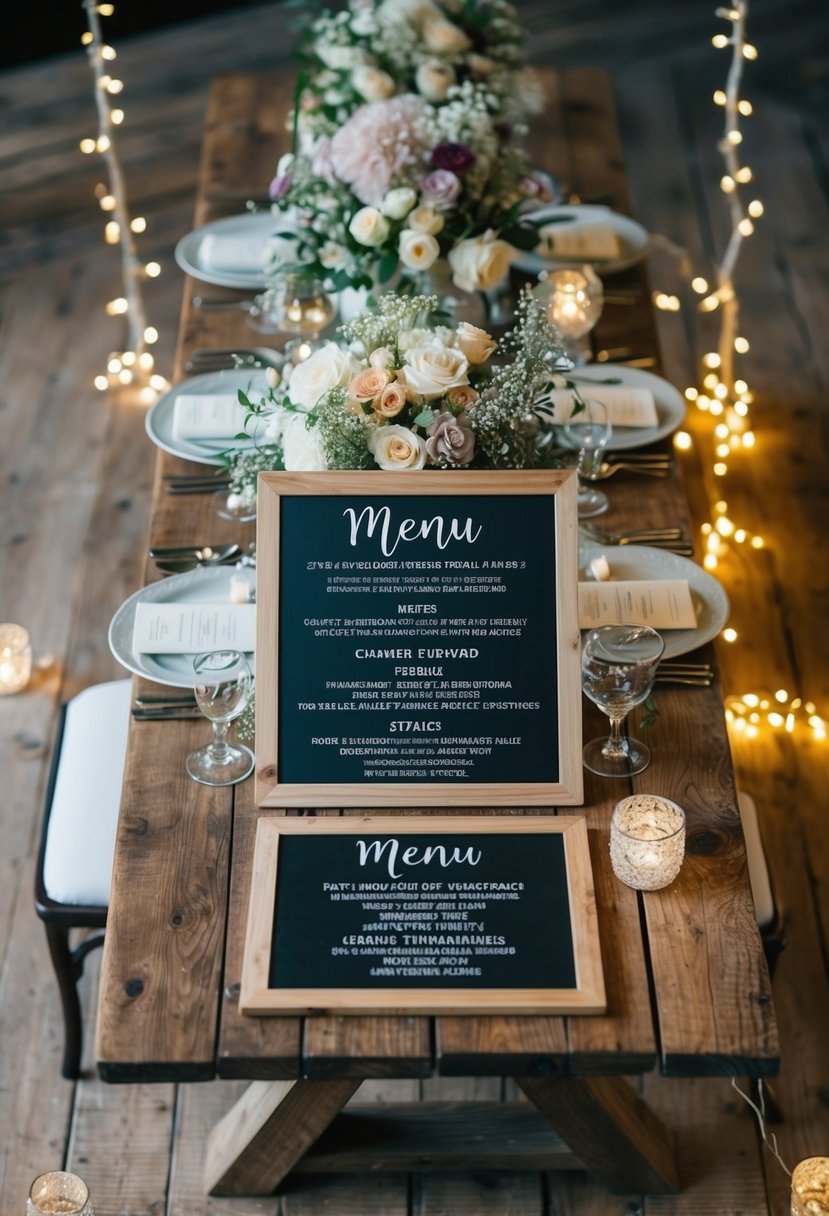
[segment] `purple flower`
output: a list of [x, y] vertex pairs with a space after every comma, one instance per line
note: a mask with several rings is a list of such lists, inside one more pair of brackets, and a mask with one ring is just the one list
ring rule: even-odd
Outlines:
[[436, 146], [432, 151], [431, 162], [434, 168], [440, 170], [447, 170], [457, 175], [461, 175], [475, 162], [475, 154], [466, 144], [454, 142], [445, 142]]
[[293, 175], [289, 172], [284, 172], [276, 176], [270, 184], [268, 192], [271, 200], [275, 202], [279, 201], [286, 197], [292, 185]]
[[456, 417], [450, 411], [439, 413], [426, 428], [429, 437], [426, 442], [426, 453], [433, 462], [462, 466], [471, 463], [474, 453], [474, 434], [470, 428], [468, 414], [462, 413]]
[[421, 187], [421, 201], [442, 210], [451, 209], [457, 199], [461, 189], [460, 179], [453, 173], [446, 169], [435, 169], [422, 180]]

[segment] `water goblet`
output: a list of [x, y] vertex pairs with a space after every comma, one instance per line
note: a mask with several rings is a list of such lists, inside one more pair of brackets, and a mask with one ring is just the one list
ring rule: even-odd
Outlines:
[[592, 518], [603, 513], [608, 509], [609, 501], [605, 493], [594, 486], [583, 485], [599, 474], [604, 454], [613, 433], [606, 406], [592, 398], [580, 399], [574, 404], [574, 411], [564, 423], [562, 429], [563, 440], [578, 451], [576, 466], [579, 479], [579, 488], [577, 497], [578, 517], [582, 519]]
[[196, 781], [211, 786], [225, 786], [237, 783], [247, 777], [254, 767], [254, 756], [251, 750], [243, 745], [233, 746], [228, 743], [227, 736], [230, 723], [242, 713], [249, 699], [252, 681], [252, 675], [245, 655], [238, 650], [226, 649], [197, 654], [193, 661], [195, 697], [200, 710], [213, 724], [213, 737], [210, 743], [194, 751], [187, 757], [186, 766], [188, 774]]
[[336, 305], [332, 297], [326, 293], [320, 280], [308, 272], [298, 271], [282, 273], [255, 302], [255, 306], [248, 319], [249, 325], [260, 332], [294, 335], [293, 339], [285, 345], [286, 354], [295, 362], [300, 362], [311, 354], [321, 331], [336, 316]]
[[646, 745], [635, 739], [622, 736], [622, 726], [629, 711], [646, 700], [652, 690], [658, 663], [664, 649], [664, 638], [651, 627], [643, 625], [605, 625], [590, 630], [583, 640], [581, 666], [583, 692], [610, 718], [610, 735], [605, 739], [594, 739], [583, 748], [583, 763], [588, 770], [601, 776], [624, 777], [643, 771], [650, 761], [650, 752]]

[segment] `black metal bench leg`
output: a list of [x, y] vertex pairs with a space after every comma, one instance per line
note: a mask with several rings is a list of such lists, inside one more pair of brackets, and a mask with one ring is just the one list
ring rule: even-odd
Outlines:
[[48, 944], [58, 983], [64, 1020], [64, 1052], [61, 1073], [65, 1079], [75, 1079], [79, 1076], [80, 1063], [82, 1026], [80, 1004], [77, 988], [77, 982], [82, 971], [82, 963], [78, 964], [73, 957], [69, 944], [69, 930], [48, 922], [45, 926]]

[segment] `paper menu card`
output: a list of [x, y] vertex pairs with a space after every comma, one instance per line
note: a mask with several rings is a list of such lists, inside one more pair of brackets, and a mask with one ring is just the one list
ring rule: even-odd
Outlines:
[[[649, 388], [638, 386], [608, 386], [586, 380], [578, 385], [579, 394], [584, 398], [597, 401], [607, 408], [609, 421], [613, 427], [655, 427], [659, 424], [654, 396]], [[549, 392], [549, 399], [554, 410], [553, 423], [561, 424], [569, 420], [576, 403], [571, 389], [556, 389]], [[572, 419], [578, 423], [579, 413]]]
[[244, 429], [245, 411], [234, 395], [226, 394], [185, 394], [175, 397], [172, 415], [172, 434], [175, 439], [229, 439]]
[[608, 226], [600, 224], [575, 224], [570, 221], [539, 226], [540, 240], [537, 250], [542, 256], [561, 258], [575, 258], [588, 261], [593, 260], [611, 260], [618, 257], [620, 252], [617, 234]]
[[679, 580], [614, 580], [597, 583], [579, 581], [578, 586], [578, 605], [579, 627], [585, 629], [608, 624], [644, 624], [656, 629], [690, 629], [696, 627], [697, 621], [688, 581]]
[[132, 647], [135, 654], [194, 654], [227, 647], [249, 653], [255, 650], [255, 604], [222, 604], [160, 603], [141, 601], [136, 606]]
[[199, 261], [204, 268], [216, 270], [254, 272], [263, 270], [266, 262], [266, 242], [262, 236], [237, 236], [208, 233], [203, 239], [199, 247]]

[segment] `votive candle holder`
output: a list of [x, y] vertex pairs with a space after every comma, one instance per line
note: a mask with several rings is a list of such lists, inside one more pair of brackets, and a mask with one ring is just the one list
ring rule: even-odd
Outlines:
[[65, 1216], [94, 1216], [94, 1210], [86, 1183], [78, 1176], [72, 1173], [61, 1171], [50, 1171], [39, 1176], [32, 1183], [27, 1201], [27, 1216], [50, 1216], [61, 1213]]
[[791, 1216], [829, 1216], [829, 1156], [805, 1158], [795, 1166], [791, 1180]]
[[678, 874], [684, 857], [686, 820], [684, 811], [678, 804], [660, 796], [648, 794], [636, 794], [625, 798], [615, 805], [612, 815], [610, 837], [610, 857], [615, 876], [628, 886], [638, 890], [657, 890], [670, 884]]
[[21, 625], [6, 623], [0, 625], [0, 695], [9, 695], [23, 690], [28, 684], [31, 676], [32, 654], [28, 632]]

